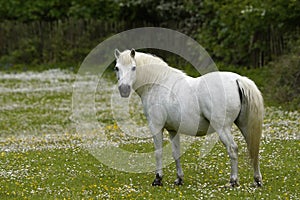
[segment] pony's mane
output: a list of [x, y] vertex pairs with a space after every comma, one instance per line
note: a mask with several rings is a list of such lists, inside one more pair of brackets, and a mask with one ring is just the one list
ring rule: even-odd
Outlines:
[[[136, 72], [136, 79], [134, 85], [133, 83], [133, 88], [138, 90], [142, 86], [151, 84], [156, 83], [156, 84], [160, 84], [160, 82], [164, 82], [167, 80], [175, 82], [188, 76], [185, 73], [180, 70], [171, 67], [162, 59], [156, 56], [149, 54], [139, 52], [135, 52], [134, 61], [135, 59], [137, 71]], [[130, 66], [133, 62], [130, 50], [126, 50], [121, 53], [120, 53], [118, 58], [118, 62], [121, 62], [123, 65]]]
[[[157, 64], [165, 66], [168, 66], [168, 64], [160, 58], [154, 55], [150, 54], [148, 54], [140, 52], [136, 52], [135, 56], [135, 60], [138, 68], [138, 66], [139, 66], [151, 64]], [[120, 62], [121, 62], [125, 64], [130, 64], [132, 59], [130, 54], [130, 50], [126, 50], [122, 52], [119, 57]]]
[[[162, 71], [170, 71], [178, 73], [186, 75], [185, 74], [185, 73], [180, 70], [170, 67], [163, 59], [152, 54], [144, 53], [140, 52], [136, 52], [134, 57], [136, 62], [137, 67], [142, 66], [154, 64], [160, 66]], [[131, 51], [130, 50], [126, 50], [122, 52], [119, 57], [119, 61], [127, 65], [132, 63], [132, 58], [130, 54]]]

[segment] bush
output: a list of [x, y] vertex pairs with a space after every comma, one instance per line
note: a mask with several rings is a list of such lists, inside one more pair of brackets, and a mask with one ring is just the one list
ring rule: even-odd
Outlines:
[[268, 66], [272, 72], [268, 78], [267, 77], [267, 82], [265, 88], [266, 98], [270, 100], [272, 103], [277, 104], [283, 105], [289, 109], [293, 109], [300, 110], [300, 50], [300, 39], [299, 39], [289, 45], [291, 51], [287, 54], [280, 57], [275, 61], [271, 62]]

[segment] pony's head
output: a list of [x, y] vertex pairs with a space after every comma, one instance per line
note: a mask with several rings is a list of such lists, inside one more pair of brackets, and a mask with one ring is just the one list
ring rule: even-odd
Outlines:
[[114, 69], [116, 73], [118, 80], [118, 87], [121, 97], [125, 97], [125, 98], [129, 97], [131, 90], [132, 86], [134, 83], [136, 79], [136, 66], [135, 55], [135, 51], [134, 49], [130, 50], [126, 50], [122, 52], [120, 52], [117, 48], [115, 51], [116, 64]]

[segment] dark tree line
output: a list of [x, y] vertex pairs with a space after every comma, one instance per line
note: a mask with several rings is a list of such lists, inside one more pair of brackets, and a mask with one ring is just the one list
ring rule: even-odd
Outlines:
[[[145, 25], [169, 27], [183, 32], [193, 37], [205, 47], [216, 60], [229, 64], [242, 65], [260, 67], [282, 54], [283, 54], [289, 41], [299, 37], [300, 5], [300, 1], [292, 0], [193, 0], [178, 0], [174, 1], [164, 0], [51, 0], [32, 0], [28, 1], [18, 0], [0, 0], [0, 42], [10, 40], [17, 44], [8, 44], [2, 45], [1, 56], [18, 55], [22, 53], [17, 48], [24, 45], [32, 51], [39, 51], [48, 38], [53, 37], [61, 43], [66, 36], [59, 33], [66, 34], [72, 32], [72, 24], [76, 24], [84, 29], [79, 31], [82, 35], [75, 34], [78, 40], [84, 40], [83, 37], [96, 37], [90, 41], [90, 45], [66, 45], [67, 48], [93, 48], [95, 41], [101, 42], [104, 38], [119, 31]], [[24, 38], [19, 38], [18, 40], [8, 37], [16, 24], [22, 24], [22, 26], [40, 26], [35, 27], [41, 36], [25, 38], [31, 33], [24, 34]], [[95, 25], [99, 32], [106, 32], [107, 36], [95, 34]], [[68, 61], [69, 57], [62, 55], [62, 60]], [[63, 51], [60, 49], [55, 49], [52, 44], [53, 51]], [[30, 59], [25, 62], [37, 61], [37, 59]], [[52, 59], [48, 59], [40, 62], [47, 62]], [[83, 53], [88, 53], [81, 50], [76, 50]], [[48, 57], [39, 55], [40, 58]], [[53, 60], [60, 61], [58, 58]], [[29, 30], [32, 28], [24, 28]], [[17, 61], [22, 62], [22, 59]]]

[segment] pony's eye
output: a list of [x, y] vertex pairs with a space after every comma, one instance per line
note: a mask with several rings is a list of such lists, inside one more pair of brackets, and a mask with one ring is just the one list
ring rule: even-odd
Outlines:
[[118, 73], [119, 69], [118, 67], [114, 67], [114, 71], [117, 71]]
[[132, 71], [135, 71], [136, 70], [136, 66], [133, 66], [132, 69]]

